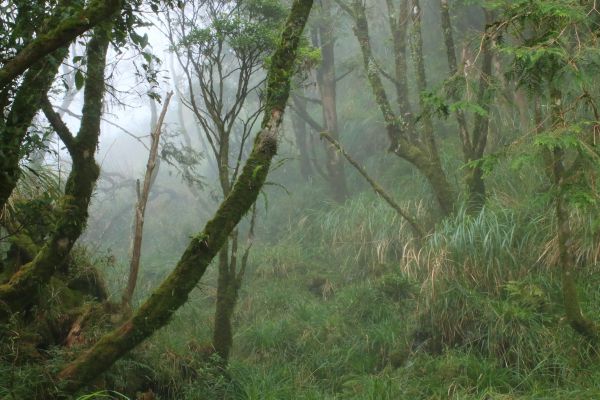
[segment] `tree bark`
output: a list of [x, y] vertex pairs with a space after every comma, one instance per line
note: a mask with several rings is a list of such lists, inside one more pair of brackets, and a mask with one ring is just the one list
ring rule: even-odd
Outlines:
[[5, 120], [0, 123], [0, 208], [4, 207], [16, 185], [20, 175], [19, 161], [22, 157], [22, 143], [34, 117], [40, 108], [42, 98], [50, 88], [61, 63], [67, 53], [67, 48], [63, 47], [32, 66], [25, 75], [21, 84], [18, 89], [10, 110]]
[[[224, 366], [227, 363], [233, 343], [233, 338], [232, 319], [238, 297], [239, 290], [241, 286], [241, 282], [236, 279], [235, 257], [238, 250], [234, 248], [230, 260], [227, 242], [221, 249], [219, 254], [217, 292], [217, 297], [214, 321], [213, 342], [213, 346], [215, 351], [219, 356]], [[237, 232], [233, 232], [236, 238], [233, 239], [237, 242]]]
[[193, 238], [174, 270], [151, 296], [134, 314], [130, 319], [117, 329], [101, 338], [93, 347], [81, 355], [60, 372], [58, 377], [62, 382], [63, 389], [68, 393], [72, 393], [109, 368], [114, 362], [166, 324], [177, 309], [186, 302], [189, 294], [196, 286], [214, 257], [225, 243], [230, 234], [255, 201], [266, 179], [272, 159], [276, 153], [279, 128], [289, 94], [291, 78], [298, 47], [302, 33], [312, 6], [312, 0], [295, 0], [267, 75], [267, 86], [265, 112], [261, 131], [254, 142], [254, 146], [230, 194], [224, 200], [218, 209], [213, 219], [208, 222], [202, 232]]
[[[548, 171], [553, 179], [553, 184], [558, 192], [555, 198], [555, 210], [557, 222], [557, 232], [561, 273], [563, 301], [566, 317], [571, 327], [578, 333], [596, 345], [600, 337], [600, 328], [596, 323], [585, 316], [582, 312], [576, 284], [576, 262], [572, 246], [574, 236], [570, 226], [570, 215], [566, 202], [565, 194], [566, 181], [568, 173], [565, 168], [564, 161], [564, 150], [556, 146], [546, 158], [549, 162]], [[562, 107], [562, 93], [556, 88], [551, 88], [550, 92], [553, 129], [560, 129], [564, 126]]]

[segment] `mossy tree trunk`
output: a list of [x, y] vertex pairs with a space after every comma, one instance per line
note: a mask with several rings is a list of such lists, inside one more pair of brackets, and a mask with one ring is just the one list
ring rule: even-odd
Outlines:
[[[582, 312], [576, 282], [576, 261], [573, 248], [574, 236], [571, 226], [571, 220], [566, 197], [568, 193], [569, 176], [575, 173], [572, 169], [578, 167], [576, 162], [568, 170], [565, 166], [565, 152], [560, 146], [556, 146], [546, 154], [548, 172], [552, 179], [556, 191], [555, 202], [555, 211], [557, 226], [557, 233], [559, 256], [561, 271], [563, 302], [565, 309], [565, 315], [570, 325], [576, 332], [589, 340], [596, 346], [600, 337], [600, 327], [594, 322], [585, 316]], [[563, 116], [565, 114], [562, 106], [563, 98], [561, 91], [555, 87], [551, 87], [550, 92], [552, 129], [561, 132], [565, 127]]]
[[[456, 199], [456, 195], [442, 167], [433, 132], [433, 128], [430, 117], [425, 116], [418, 134], [414, 132], [416, 128], [416, 122], [410, 114], [409, 102], [404, 99], [398, 99], [399, 104], [403, 104], [399, 114], [395, 112], [389, 100], [381, 77], [382, 73], [373, 55], [370, 41], [369, 26], [364, 3], [359, 0], [354, 0], [351, 8], [338, 1], [338, 4], [353, 18], [355, 23], [354, 32], [361, 50], [364, 68], [376, 102], [382, 114], [390, 144], [390, 151], [414, 165], [426, 178], [430, 184], [443, 216], [448, 216], [453, 212]], [[413, 26], [412, 37], [412, 50], [417, 76], [417, 86], [420, 91], [425, 90], [427, 86], [422, 53], [422, 43], [420, 27], [421, 10], [418, 2], [413, 1], [411, 14]], [[395, 21], [393, 26], [396, 30], [394, 50], [401, 53], [396, 55], [398, 60], [396, 64], [397, 74], [402, 75], [406, 73], [406, 66], [400, 59], [404, 57], [406, 46], [399, 42], [407, 39], [405, 21]], [[405, 86], [401, 81], [396, 83], [396, 92], [398, 96], [405, 92]], [[421, 109], [425, 106], [421, 101]]]
[[219, 254], [218, 267], [217, 298], [214, 319], [213, 344], [214, 349], [223, 364], [227, 363], [233, 343], [233, 335], [232, 320], [238, 298], [243, 276], [237, 272], [237, 245], [238, 235], [237, 230], [233, 232], [230, 242], [232, 243], [231, 258], [229, 254], [229, 243], [226, 243], [222, 248]]
[[[258, 43], [239, 48], [235, 43], [239, 38], [226, 29], [222, 28], [221, 16], [217, 10], [224, 4], [222, 0], [191, 1], [183, 7], [169, 14], [167, 22], [169, 39], [173, 46], [180, 46], [176, 57], [187, 78], [187, 94], [186, 103], [202, 128], [199, 132], [209, 144], [209, 151], [216, 168], [222, 196], [227, 199], [238, 177], [241, 164], [248, 150], [247, 146], [253, 127], [258, 119], [263, 106], [259, 90], [264, 79], [256, 73], [262, 68], [262, 59], [268, 55], [267, 47]], [[218, 279], [213, 346], [225, 364], [232, 344], [232, 318], [245, 265], [246, 259], [238, 260], [238, 246], [239, 234], [237, 230], [232, 232], [227, 244], [221, 249], [218, 265]], [[194, 26], [211, 25], [218, 34], [214, 34], [215, 40], [209, 44], [196, 40]], [[239, 14], [245, 23], [251, 24], [257, 22], [249, 15]], [[267, 18], [261, 19], [261, 25], [268, 26], [272, 21]], [[230, 83], [237, 88], [232, 92], [225, 89]], [[236, 3], [236, 7], [243, 11], [244, 3]]]
[[109, 368], [114, 362], [166, 324], [177, 309], [187, 301], [189, 294], [196, 286], [210, 263], [224, 245], [237, 224], [253, 205], [266, 179], [272, 159], [276, 153], [279, 129], [290, 90], [290, 81], [301, 36], [312, 6], [312, 0], [295, 0], [270, 66], [267, 76], [266, 102], [262, 128], [256, 139], [252, 150], [231, 192], [220, 205], [213, 219], [208, 222], [201, 233], [193, 238], [173, 271], [132, 317], [121, 326], [103, 337], [91, 348], [65, 367], [58, 375], [62, 388], [71, 394]]
[[[110, 17], [121, 8], [121, 0], [110, 0], [106, 1], [94, 0], [85, 8], [73, 15], [65, 17], [72, 2], [68, 1], [59, 2], [46, 27], [42, 27], [40, 32], [11, 59], [6, 61], [0, 69], [0, 90], [3, 94], [10, 92], [9, 88], [22, 73], [26, 72], [18, 89], [10, 110], [4, 120], [0, 122], [0, 208], [5, 205], [19, 178], [19, 162], [22, 156], [22, 143], [33, 118], [40, 108], [41, 97], [48, 92], [61, 63], [68, 52], [68, 46], [75, 38]], [[7, 100], [10, 96], [1, 96]]]
[[24, 139], [33, 119], [40, 108], [42, 98], [49, 90], [62, 61], [67, 54], [66, 46], [54, 52], [32, 66], [24, 76], [23, 80], [18, 89], [10, 109], [5, 119], [0, 122], [0, 208], [4, 207], [16, 185], [20, 175], [19, 163], [23, 155], [22, 146]]
[[95, 161], [94, 156], [98, 142], [105, 88], [104, 71], [111, 27], [103, 26], [96, 29], [87, 47], [88, 66], [84, 94], [83, 116], [78, 134], [74, 136], [54, 111], [48, 100], [44, 101], [44, 110], [51, 124], [67, 148], [72, 158], [72, 168], [66, 183], [65, 192], [60, 200], [57, 221], [50, 237], [32, 261], [20, 268], [7, 283], [0, 285], [0, 301], [13, 312], [21, 311], [37, 301], [40, 287], [46, 284], [58, 268], [64, 261], [85, 227], [88, 215], [88, 207], [99, 172], [99, 168]]

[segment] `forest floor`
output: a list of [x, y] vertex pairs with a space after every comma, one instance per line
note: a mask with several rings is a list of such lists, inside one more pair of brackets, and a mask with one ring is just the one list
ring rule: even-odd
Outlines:
[[[288, 224], [277, 224], [276, 241], [258, 241], [252, 251], [252, 267], [246, 277], [234, 320], [234, 349], [227, 379], [202, 363], [211, 335], [216, 283], [214, 273], [205, 280], [191, 302], [178, 313], [172, 323], [137, 351], [131, 361], [122, 361], [116, 371], [130, 363], [142, 365], [159, 378], [163, 395], [179, 399], [229, 398], [238, 399], [600, 399], [600, 359], [587, 343], [575, 334], [563, 318], [560, 287], [552, 262], [554, 255], [551, 229], [540, 229], [546, 217], [542, 209], [514, 211], [491, 207], [476, 218], [461, 214], [440, 226], [421, 250], [414, 248], [393, 212], [371, 195], [363, 195], [333, 209], [288, 216]], [[600, 278], [594, 268], [581, 269], [580, 286], [586, 314], [600, 321]], [[581, 242], [581, 256], [594, 250]]]

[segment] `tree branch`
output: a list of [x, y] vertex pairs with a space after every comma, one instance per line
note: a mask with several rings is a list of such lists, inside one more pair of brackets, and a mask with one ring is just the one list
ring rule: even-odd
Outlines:
[[51, 103], [46, 94], [44, 94], [41, 100], [41, 108], [44, 113], [50, 124], [61, 140], [65, 145], [69, 151], [69, 152], [73, 152], [74, 145], [75, 143], [75, 139], [73, 135], [58, 113], [55, 112]]
[[413, 232], [415, 238], [419, 243], [425, 236], [425, 232], [418, 224], [415, 219], [410, 216], [408, 212], [395, 202], [391, 196], [375, 181], [369, 176], [365, 169], [348, 154], [343, 148], [339, 142], [334, 139], [326, 132], [322, 132], [321, 136], [331, 143], [346, 159], [365, 179], [376, 193], [382, 197], [388, 204], [391, 207], [396, 211], [399, 216], [407, 221]]
[[59, 23], [55, 28], [44, 34], [42, 34], [26, 46], [14, 57], [10, 60], [6, 62], [0, 70], [0, 90], [30, 67], [37, 61], [61, 47], [65, 46], [78, 36], [110, 17], [121, 8], [121, 0], [93, 0], [87, 8]]

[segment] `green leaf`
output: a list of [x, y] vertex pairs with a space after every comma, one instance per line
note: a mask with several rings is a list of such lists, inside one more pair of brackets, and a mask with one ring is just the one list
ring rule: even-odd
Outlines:
[[140, 39], [140, 40], [139, 44], [141, 48], [145, 48], [148, 44], [148, 34], [144, 34]]
[[75, 85], [77, 90], [79, 90], [84, 86], [85, 80], [83, 73], [82, 74], [81, 70], [77, 70], [74, 77], [75, 79]]

